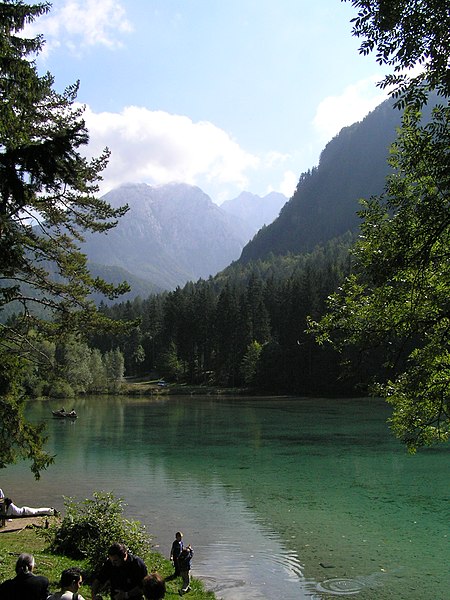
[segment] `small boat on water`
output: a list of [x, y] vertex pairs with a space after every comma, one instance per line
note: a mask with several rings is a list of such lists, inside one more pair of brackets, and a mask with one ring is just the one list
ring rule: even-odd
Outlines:
[[56, 410], [58, 411], [52, 410], [52, 412], [53, 416], [57, 418], [70, 419], [74, 419], [78, 418], [78, 416], [75, 410], [67, 411], [63, 408], [59, 410]]

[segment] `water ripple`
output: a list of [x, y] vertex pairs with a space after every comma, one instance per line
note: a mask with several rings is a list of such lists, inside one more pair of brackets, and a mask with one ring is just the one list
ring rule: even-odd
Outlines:
[[338, 578], [332, 578], [324, 581], [317, 585], [317, 590], [320, 592], [330, 593], [334, 595], [352, 595], [357, 594], [362, 591], [365, 587], [364, 583], [356, 579], [342, 577]]

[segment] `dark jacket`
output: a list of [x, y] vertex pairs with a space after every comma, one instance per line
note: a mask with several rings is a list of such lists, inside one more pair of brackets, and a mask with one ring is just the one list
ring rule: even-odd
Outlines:
[[46, 600], [49, 594], [49, 580], [43, 576], [37, 576], [30, 572], [26, 573], [20, 573], [13, 579], [7, 580], [0, 585], [0, 596], [1, 600]]
[[192, 548], [184, 548], [179, 557], [178, 560], [180, 571], [188, 571], [190, 570], [192, 555], [193, 557], [193, 552]]
[[175, 540], [172, 545], [171, 550], [171, 558], [173, 561], [175, 571], [175, 575], [179, 575], [180, 573], [179, 561], [179, 557], [183, 549], [183, 542], [184, 541], [180, 540], [181, 541]]
[[127, 558], [121, 566], [114, 566], [108, 559], [104, 564], [96, 578], [102, 583], [110, 582], [111, 590], [119, 590], [127, 592], [137, 586], [141, 587], [143, 578], [148, 574], [147, 568], [143, 560], [139, 557], [128, 553]]
[[179, 556], [183, 549], [183, 541], [174, 540], [174, 541], [171, 548], [171, 557], [174, 561], [178, 561]]

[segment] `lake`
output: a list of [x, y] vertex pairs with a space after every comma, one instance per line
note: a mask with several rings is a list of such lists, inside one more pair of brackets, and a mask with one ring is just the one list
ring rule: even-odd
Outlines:
[[29, 419], [47, 421], [49, 437], [48, 448], [57, 460], [37, 483], [25, 463], [6, 468], [1, 474], [0, 486], [18, 505], [63, 507], [62, 495], [85, 499], [95, 490], [112, 491], [127, 502], [126, 517], [142, 521], [158, 549], [167, 556], [176, 531], [183, 530], [185, 543], [192, 543], [195, 553], [191, 571], [223, 600], [323, 599], [349, 595], [366, 600], [447, 600], [449, 596], [449, 445], [419, 452], [411, 457], [392, 436], [386, 424], [391, 409], [378, 399], [339, 399], [203, 397], [164, 397], [156, 398], [114, 397], [79, 398], [70, 403], [80, 415], [76, 422], [53, 419], [50, 410], [59, 408], [57, 401], [32, 403], [28, 410]]

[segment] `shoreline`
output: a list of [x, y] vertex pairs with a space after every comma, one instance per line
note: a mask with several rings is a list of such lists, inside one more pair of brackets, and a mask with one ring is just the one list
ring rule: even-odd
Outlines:
[[[45, 529], [47, 517], [27, 517], [14, 519], [6, 522], [6, 526], [0, 528], [0, 532], [9, 535], [0, 535], [0, 551], [2, 558], [0, 565], [0, 582], [15, 577], [14, 569], [17, 558], [22, 552], [32, 553], [36, 560], [36, 574], [46, 576], [50, 582], [50, 588], [54, 591], [58, 590], [61, 571], [72, 566], [79, 566], [83, 572], [87, 571], [85, 561], [73, 559], [64, 555], [50, 553], [45, 539], [39, 535], [39, 530]], [[172, 574], [173, 566], [159, 551], [151, 550], [143, 557], [148, 567], [148, 572], [157, 571], [165, 578]], [[215, 594], [207, 589], [203, 581], [197, 577], [192, 577], [192, 589], [189, 593], [190, 600], [216, 600]], [[166, 597], [178, 597], [178, 588], [181, 582], [180, 580], [169, 580], [166, 582], [167, 588]], [[85, 577], [86, 582], [80, 592], [85, 598], [90, 598], [89, 577]], [[48, 517], [50, 519], [59, 519], [59, 517]]]

